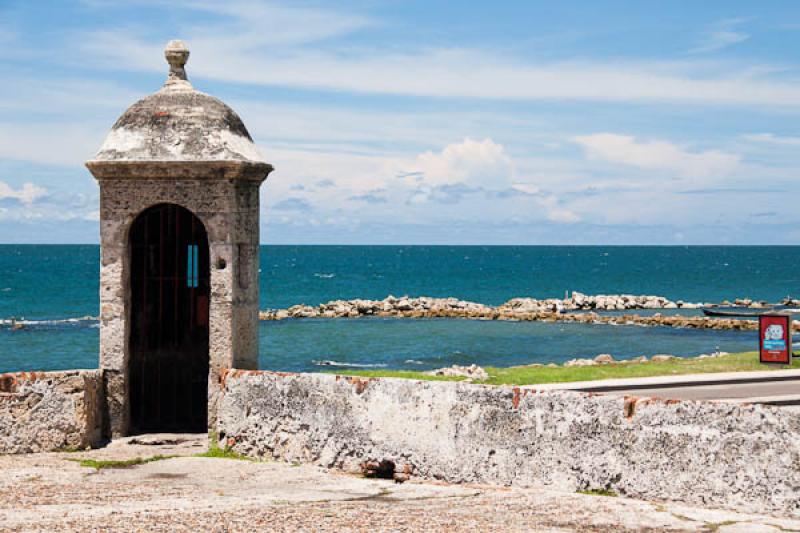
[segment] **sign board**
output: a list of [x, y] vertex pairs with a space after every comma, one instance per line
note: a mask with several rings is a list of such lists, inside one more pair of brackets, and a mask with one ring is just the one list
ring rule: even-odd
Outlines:
[[759, 345], [760, 363], [766, 363], [783, 364], [790, 365], [792, 360], [792, 324], [791, 315], [785, 314], [765, 314], [759, 316]]

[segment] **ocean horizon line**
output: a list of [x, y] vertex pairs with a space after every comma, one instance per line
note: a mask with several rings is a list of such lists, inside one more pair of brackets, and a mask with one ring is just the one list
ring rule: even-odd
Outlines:
[[[798, 248], [800, 244], [446, 244], [436, 243], [432, 244], [406, 243], [387, 244], [353, 243], [259, 243], [259, 246], [282, 247], [429, 247], [465, 247], [508, 248], [516, 247], [537, 248], [561, 248], [565, 247], [578, 248], [694, 248], [707, 247], [730, 248]], [[100, 243], [4, 243], [0, 242], [0, 246], [30, 247], [37, 246], [74, 246], [99, 247]]]

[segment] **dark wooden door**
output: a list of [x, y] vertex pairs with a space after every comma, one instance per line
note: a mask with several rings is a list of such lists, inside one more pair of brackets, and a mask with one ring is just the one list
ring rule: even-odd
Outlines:
[[205, 432], [207, 428], [207, 385], [209, 366], [209, 255], [207, 234], [201, 221], [189, 211], [177, 205], [163, 204], [146, 209], [133, 223], [130, 234], [131, 304], [130, 355], [130, 384], [131, 432]]

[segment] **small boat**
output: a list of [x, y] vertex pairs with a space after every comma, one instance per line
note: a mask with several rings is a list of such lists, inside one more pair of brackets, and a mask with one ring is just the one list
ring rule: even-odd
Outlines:
[[778, 311], [775, 308], [762, 308], [753, 310], [749, 309], [726, 309], [706, 308], [702, 308], [702, 311], [705, 316], [714, 317], [737, 318], [756, 318], [760, 315], [765, 313]]
[[755, 308], [711, 308], [705, 307], [701, 309], [704, 315], [711, 317], [742, 318], [756, 318], [762, 314], [779, 312], [786, 313], [800, 313], [800, 309], [796, 308], [791, 308], [784, 306], [776, 305], [771, 307]]

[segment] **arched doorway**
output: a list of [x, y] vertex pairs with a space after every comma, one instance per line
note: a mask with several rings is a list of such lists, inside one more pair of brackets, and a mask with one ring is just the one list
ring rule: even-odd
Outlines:
[[132, 225], [129, 238], [130, 254], [130, 291], [131, 311], [129, 376], [130, 432], [205, 432], [207, 428], [207, 400], [209, 361], [209, 252], [207, 233], [203, 223], [189, 210], [174, 204], [159, 204], [141, 212]]

